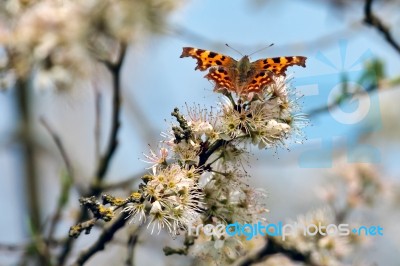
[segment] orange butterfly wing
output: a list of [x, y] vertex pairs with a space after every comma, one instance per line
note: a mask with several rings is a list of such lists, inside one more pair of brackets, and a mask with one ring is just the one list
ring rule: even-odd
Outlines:
[[195, 69], [195, 70], [200, 69], [198, 70], [204, 71], [209, 68], [212, 67], [217, 66], [230, 68], [236, 66], [237, 61], [230, 57], [222, 54], [217, 53], [207, 50], [200, 49], [189, 47], [183, 47], [183, 51], [180, 57], [180, 58], [187, 57], [191, 57], [197, 59], [197, 65]]
[[266, 70], [267, 71], [257, 71], [253, 76], [249, 78], [249, 82], [241, 89], [241, 93], [246, 93], [244, 94], [250, 93], [252, 92], [257, 93], [261, 92], [264, 87], [269, 84], [273, 82], [273, 77], [272, 79], [273, 74], [271, 72]]
[[270, 71], [276, 75], [280, 76], [281, 75], [285, 76], [286, 74], [286, 69], [290, 66], [298, 65], [299, 66], [305, 67], [305, 63], [307, 58], [302, 56], [289, 56], [285, 57], [280, 57], [261, 59], [254, 62], [251, 64], [257, 69], [262, 70], [266, 70]]
[[231, 80], [232, 74], [229, 72], [230, 70], [223, 67], [217, 67], [219, 68], [214, 68], [210, 69], [209, 73], [205, 76], [208, 80], [210, 80], [214, 81], [215, 85], [214, 91], [218, 91], [220, 89], [225, 89], [236, 92], [236, 87], [232, 79]]
[[238, 65], [238, 61], [228, 56], [207, 50], [200, 49], [189, 47], [184, 47], [180, 57], [191, 57], [198, 60], [195, 70], [200, 69], [198, 70], [204, 71], [210, 68], [209, 72], [205, 77], [215, 83], [215, 90], [217, 91], [223, 89], [234, 92], [238, 94], [258, 93], [262, 91], [264, 87], [273, 82], [273, 75], [281, 76], [281, 75], [285, 76], [287, 68], [290, 66], [298, 65], [304, 67], [307, 58], [302, 56], [294, 56], [280, 57], [261, 59], [251, 63], [251, 74], [242, 79], [242, 73], [239, 72]]

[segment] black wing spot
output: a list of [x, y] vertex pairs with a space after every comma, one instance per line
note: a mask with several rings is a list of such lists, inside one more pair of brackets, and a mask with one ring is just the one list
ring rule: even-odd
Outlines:
[[216, 54], [218, 53], [212, 52], [210, 52], [208, 56], [208, 57], [213, 58], [218, 55]]
[[217, 60], [216, 63], [218, 65], [222, 65], [222, 62], [219, 60]]
[[280, 58], [272, 58], [272, 59], [274, 62], [275, 63], [280, 63]]

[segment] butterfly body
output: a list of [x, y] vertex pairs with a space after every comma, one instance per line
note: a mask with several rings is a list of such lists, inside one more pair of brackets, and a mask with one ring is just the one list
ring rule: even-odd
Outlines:
[[191, 57], [197, 59], [197, 65], [195, 69], [198, 69], [202, 71], [209, 69], [209, 73], [205, 77], [215, 83], [214, 91], [220, 91], [225, 90], [233, 92], [239, 95], [248, 95], [251, 93], [260, 93], [264, 87], [272, 83], [273, 81], [273, 76], [285, 75], [287, 67], [295, 65], [305, 66], [306, 57], [300, 56], [281, 57], [261, 59], [253, 62], [250, 62], [249, 56], [244, 56], [238, 61], [231, 57], [206, 50], [189, 47], [184, 47], [181, 57]]
[[249, 57], [247, 55], [241, 58], [239, 62], [238, 60], [237, 66], [239, 82], [241, 83], [246, 82], [253, 73], [255, 71], [252, 68]]

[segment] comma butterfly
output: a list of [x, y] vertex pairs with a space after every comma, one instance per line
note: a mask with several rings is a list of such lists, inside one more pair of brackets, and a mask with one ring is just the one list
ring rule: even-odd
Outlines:
[[252, 93], [256, 94], [261, 92], [265, 86], [273, 82], [272, 76], [285, 76], [286, 69], [290, 66], [297, 65], [305, 67], [305, 62], [307, 58], [302, 56], [290, 56], [261, 59], [250, 63], [249, 56], [244, 56], [238, 61], [228, 56], [210, 51], [206, 50], [189, 47], [183, 47], [181, 58], [186, 57], [191, 57], [197, 59], [197, 65], [195, 70], [203, 71], [210, 69], [208, 74], [205, 77], [215, 83], [214, 91], [228, 90], [237, 94], [246, 96]]

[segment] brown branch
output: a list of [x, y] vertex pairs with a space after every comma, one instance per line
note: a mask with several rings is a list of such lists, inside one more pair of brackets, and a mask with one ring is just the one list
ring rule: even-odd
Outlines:
[[[109, 70], [112, 74], [113, 94], [112, 104], [111, 129], [110, 137], [104, 154], [101, 158], [95, 172], [95, 177], [88, 191], [84, 196], [99, 196], [102, 191], [102, 183], [108, 170], [112, 158], [115, 153], [118, 143], [117, 138], [120, 125], [121, 94], [120, 81], [120, 75], [127, 48], [126, 44], [121, 43], [118, 58], [115, 63], [107, 61], [101, 61]], [[62, 250], [58, 259], [58, 265], [63, 265], [71, 250], [74, 242], [74, 238], [68, 238], [62, 249]], [[87, 209], [82, 208], [76, 224], [84, 220], [87, 215]]]
[[400, 53], [400, 45], [396, 42], [391, 33], [388, 27], [382, 22], [380, 18], [375, 15], [372, 10], [372, 6], [373, 0], [366, 0], [364, 8], [364, 23], [371, 26], [376, 28], [384, 37], [389, 44], [399, 53]]
[[138, 242], [139, 235], [139, 231], [141, 227], [137, 227], [136, 230], [135, 230], [130, 234], [127, 245], [128, 251], [126, 262], [125, 261], [126, 266], [133, 266], [135, 265], [134, 261], [134, 253], [136, 245]]
[[267, 241], [262, 249], [255, 253], [247, 257], [241, 261], [238, 265], [241, 266], [249, 266], [255, 263], [267, 260], [271, 256], [279, 254], [283, 255], [289, 258], [294, 261], [304, 262], [308, 265], [313, 266], [317, 266], [310, 261], [310, 255], [301, 253], [294, 249], [289, 248], [285, 248], [277, 242], [274, 238], [269, 236], [267, 237]]
[[86, 262], [95, 254], [100, 251], [104, 249], [106, 244], [110, 242], [113, 238], [114, 234], [125, 225], [128, 220], [129, 214], [128, 212], [122, 212], [116, 220], [112, 223], [110, 227], [106, 228], [101, 234], [96, 242], [89, 248], [81, 253], [76, 261], [74, 265], [82, 265]]
[[[16, 83], [16, 95], [17, 103], [16, 103], [20, 117], [20, 140], [23, 148], [22, 151], [22, 157], [25, 181], [24, 179], [26, 189], [25, 193], [30, 224], [30, 230], [33, 241], [33, 246], [35, 250], [34, 256], [36, 256], [37, 261], [42, 265], [50, 265], [50, 259], [48, 255], [49, 251], [47, 245], [43, 242], [39, 236], [42, 230], [42, 225], [39, 201], [38, 176], [38, 171], [35, 157], [34, 134], [32, 124], [32, 119], [30, 107], [30, 103], [29, 84], [27, 79], [19, 78]], [[26, 252], [28, 255], [28, 250]]]
[[[100, 160], [99, 164], [97, 168], [96, 175], [97, 181], [100, 182], [104, 179], [109, 167], [110, 162], [118, 145], [117, 137], [120, 126], [120, 115], [121, 107], [120, 109], [121, 99], [120, 72], [125, 56], [126, 50], [127, 48], [125, 44], [121, 44], [119, 57], [116, 63], [112, 64], [110, 63], [106, 64], [112, 75], [113, 83], [113, 93], [114, 91], [112, 102], [112, 121], [110, 137], [108, 143], [105, 153]], [[94, 184], [93, 190], [91, 194], [98, 195], [99, 192], [97, 188], [98, 184]]]
[[128, 188], [132, 186], [132, 184], [136, 182], [141, 181], [141, 177], [147, 173], [145, 172], [141, 173], [121, 181], [117, 181], [112, 183], [106, 184], [105, 182], [101, 187], [102, 191], [108, 191], [118, 189]]

